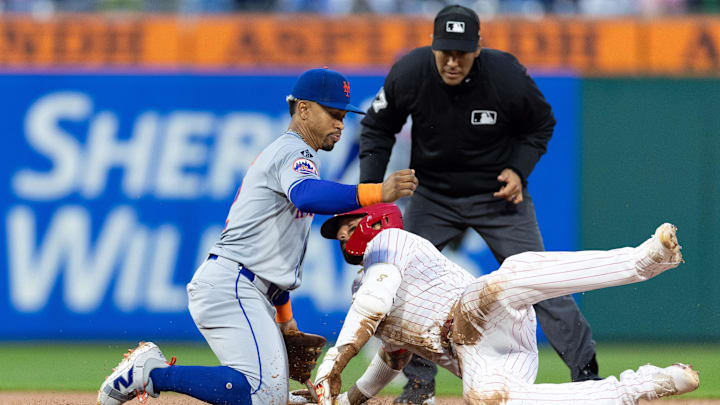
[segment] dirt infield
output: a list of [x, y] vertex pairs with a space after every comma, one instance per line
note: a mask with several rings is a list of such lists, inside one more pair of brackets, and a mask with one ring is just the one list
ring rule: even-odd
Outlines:
[[[95, 404], [96, 394], [92, 393], [44, 392], [0, 392], [0, 405], [90, 405]], [[156, 399], [151, 398], [147, 403], [149, 405], [197, 405], [206, 403], [184, 396], [171, 393], [167, 393]], [[641, 404], [647, 405], [651, 404], [660, 405], [720, 405], [720, 399], [702, 399], [698, 400], [692, 399], [675, 399], [673, 400], [651, 401], [653, 402], [642, 401]], [[463, 405], [462, 399], [457, 397], [439, 397], [435, 400], [437, 405]], [[367, 404], [376, 405], [392, 405], [392, 396], [370, 400]], [[127, 404], [136, 404], [139, 402], [133, 401]]]

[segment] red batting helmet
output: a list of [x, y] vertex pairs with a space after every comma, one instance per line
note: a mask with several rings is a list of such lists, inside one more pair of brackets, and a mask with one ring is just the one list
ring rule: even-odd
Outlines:
[[[336, 239], [339, 223], [341, 218], [349, 216], [358, 216], [365, 217], [359, 223], [345, 246], [346, 253], [356, 256], [363, 256], [367, 245], [381, 230], [391, 228], [403, 228], [402, 214], [397, 206], [391, 203], [380, 203], [333, 216], [324, 222], [321, 228], [321, 235], [328, 239]], [[379, 222], [381, 225], [381, 229], [373, 229], [373, 225]]]

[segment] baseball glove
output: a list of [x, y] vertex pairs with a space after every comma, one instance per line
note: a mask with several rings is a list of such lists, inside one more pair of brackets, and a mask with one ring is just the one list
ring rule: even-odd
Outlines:
[[289, 364], [289, 375], [291, 379], [303, 383], [310, 378], [311, 372], [314, 368], [317, 360], [321, 353], [326, 343], [326, 339], [319, 335], [304, 333], [297, 330], [287, 330], [283, 336], [288, 356]]

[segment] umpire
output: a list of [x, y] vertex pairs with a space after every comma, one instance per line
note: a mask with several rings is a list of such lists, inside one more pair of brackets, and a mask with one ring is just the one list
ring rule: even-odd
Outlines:
[[[543, 251], [544, 247], [538, 226], [532, 201], [527, 189], [527, 179], [546, 148], [554, 130], [555, 120], [550, 106], [524, 67], [509, 53], [480, 47], [480, 21], [474, 10], [457, 5], [442, 8], [435, 18], [432, 45], [415, 49], [395, 63], [362, 123], [360, 143], [360, 183], [383, 181], [394, 140], [409, 116], [412, 117], [412, 145], [410, 167], [414, 169], [420, 185], [404, 211], [405, 229], [430, 240], [439, 250], [471, 226], [482, 236], [499, 262], [512, 255], [526, 251]], [[594, 344], [589, 326], [572, 297], [564, 296], [535, 304], [537, 317], [550, 343], [570, 369], [573, 382], [599, 378]], [[409, 404], [434, 404], [434, 379], [438, 367], [416, 355], [404, 370], [409, 382], [394, 403]]]

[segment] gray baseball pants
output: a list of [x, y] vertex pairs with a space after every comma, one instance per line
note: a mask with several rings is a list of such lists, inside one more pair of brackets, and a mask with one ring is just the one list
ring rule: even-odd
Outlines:
[[200, 266], [187, 286], [190, 313], [195, 323], [219, 361], [221, 365], [230, 367], [245, 375], [251, 387], [251, 397], [253, 405], [287, 405], [289, 391], [288, 360], [283, 338], [275, 319], [276, 310], [266, 297], [244, 276], [240, 275], [238, 263], [218, 256], [216, 260], [207, 260]]

